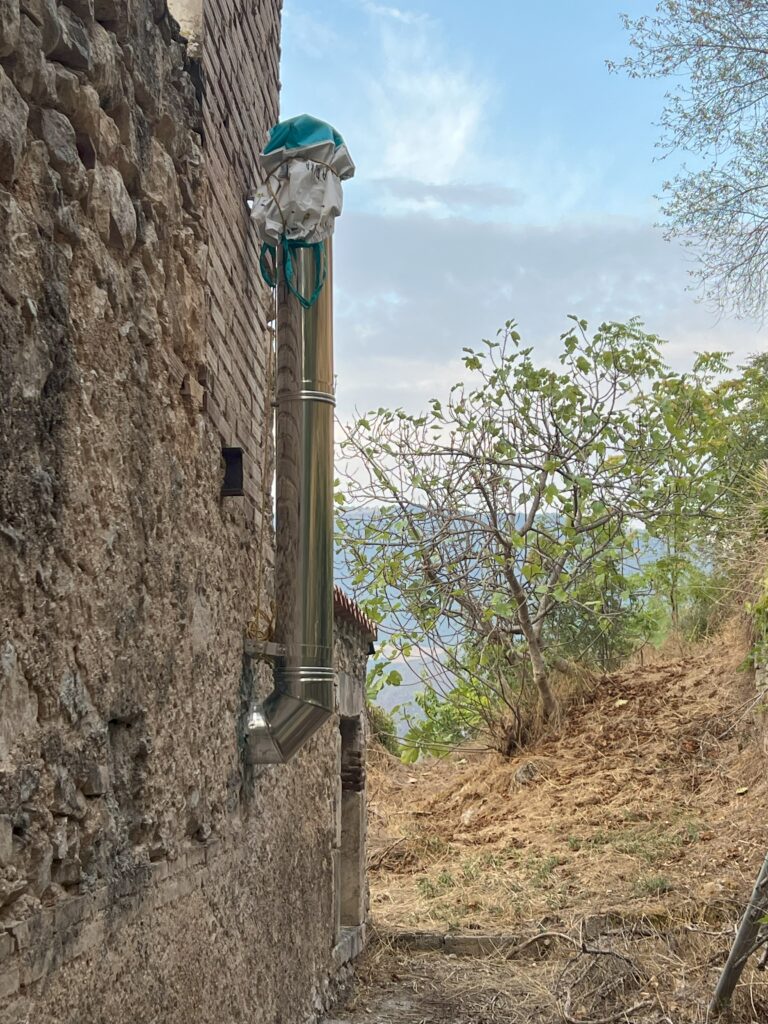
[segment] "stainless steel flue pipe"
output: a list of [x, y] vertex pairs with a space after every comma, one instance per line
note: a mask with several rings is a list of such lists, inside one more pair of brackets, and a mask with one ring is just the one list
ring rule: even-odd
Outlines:
[[[275, 561], [276, 625], [274, 639], [283, 653], [274, 667], [275, 688], [263, 703], [252, 707], [248, 722], [248, 755], [250, 763], [280, 763], [289, 760], [334, 711], [333, 626], [333, 436], [334, 418], [332, 256], [330, 239], [325, 241], [327, 276], [315, 304], [305, 310], [288, 287], [282, 273], [278, 285], [276, 402], [276, 554]], [[311, 296], [320, 282], [314, 249], [292, 249], [296, 290], [302, 295]], [[282, 254], [278, 254], [278, 266], [283, 267]]]

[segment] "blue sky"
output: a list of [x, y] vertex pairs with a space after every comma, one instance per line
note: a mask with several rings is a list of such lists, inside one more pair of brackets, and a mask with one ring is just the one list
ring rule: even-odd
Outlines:
[[340, 416], [379, 405], [401, 404], [414, 410], [461, 378], [461, 348], [491, 336], [506, 319], [515, 318], [544, 359], [553, 353], [568, 312], [595, 321], [640, 315], [650, 329], [669, 339], [668, 358], [682, 369], [700, 349], [733, 349], [736, 360], [764, 347], [764, 334], [756, 324], [717, 316], [687, 290], [691, 255], [662, 239], [654, 196], [679, 159], [660, 160], [655, 144], [665, 85], [609, 74], [604, 60], [623, 56], [628, 43], [618, 13], [650, 14], [654, 4], [637, 0], [591, 0], [587, 3], [467, 0], [406, 0], [394, 5], [381, 0], [284, 0], [281, 116], [309, 113], [331, 122], [344, 136], [357, 166], [356, 177], [345, 184], [345, 211], [337, 226], [335, 245], [336, 341]]

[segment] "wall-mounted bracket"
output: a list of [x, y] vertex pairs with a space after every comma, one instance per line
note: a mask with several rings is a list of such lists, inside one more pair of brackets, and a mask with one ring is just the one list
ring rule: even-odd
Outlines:
[[259, 641], [246, 637], [244, 640], [244, 654], [249, 657], [269, 659], [277, 659], [285, 656], [286, 651], [285, 645], [277, 643], [264, 641]]

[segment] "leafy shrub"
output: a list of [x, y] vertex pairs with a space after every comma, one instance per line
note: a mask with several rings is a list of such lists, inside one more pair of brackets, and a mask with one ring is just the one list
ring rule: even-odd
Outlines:
[[399, 758], [401, 749], [395, 735], [396, 727], [392, 714], [377, 704], [368, 702], [367, 707], [367, 714], [372, 736], [389, 752]]

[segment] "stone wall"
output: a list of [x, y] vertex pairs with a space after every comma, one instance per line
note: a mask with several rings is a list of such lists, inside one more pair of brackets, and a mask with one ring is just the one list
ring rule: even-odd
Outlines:
[[[269, 472], [269, 296], [255, 279], [253, 245], [242, 199], [255, 174], [254, 155], [276, 114], [279, 2], [210, 1], [206, 6], [205, 76], [188, 58], [163, 0], [0, 0], [0, 521], [0, 1023], [272, 1022], [307, 1019], [323, 1005], [349, 946], [339, 949], [333, 890], [340, 810], [340, 721], [331, 720], [288, 767], [245, 768], [240, 733], [244, 710], [266, 674], [243, 656], [243, 636], [269, 589], [272, 531], [262, 516], [264, 472]], [[244, 449], [245, 496], [222, 499], [222, 443]], [[360, 673], [368, 638], [347, 617], [340, 659]]]

